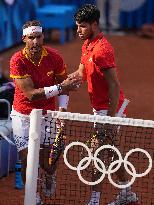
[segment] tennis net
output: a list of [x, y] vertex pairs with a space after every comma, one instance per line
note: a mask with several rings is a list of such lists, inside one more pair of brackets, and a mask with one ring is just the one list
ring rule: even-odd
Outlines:
[[[116, 173], [120, 166], [124, 165], [127, 178], [131, 185], [132, 191], [136, 193], [139, 199], [139, 204], [150, 205], [154, 205], [154, 185], [153, 181], [154, 175], [153, 163], [154, 153], [154, 121], [127, 118], [94, 116], [94, 115], [76, 113], [49, 111], [45, 114], [40, 110], [33, 110], [30, 119], [30, 130], [27, 167], [25, 194], [25, 200], [24, 205], [36, 204], [35, 197], [38, 191], [44, 204], [59, 205], [86, 205], [90, 198], [92, 187], [98, 183], [101, 185], [101, 198], [100, 205], [105, 205], [114, 201], [122, 187], [119, 187], [118, 179]], [[92, 182], [92, 176], [94, 171], [94, 167], [101, 172], [98, 180]], [[40, 148], [40, 137], [43, 132], [45, 138]], [[119, 161], [114, 164], [113, 153]], [[59, 127], [60, 123], [65, 126]], [[96, 140], [98, 145], [95, 147]]]

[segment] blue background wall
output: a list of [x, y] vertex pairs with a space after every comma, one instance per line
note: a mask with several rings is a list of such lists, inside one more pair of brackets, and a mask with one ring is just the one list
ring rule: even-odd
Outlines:
[[[46, 4], [52, 3], [61, 4], [74, 4], [78, 7], [85, 3], [93, 3], [96, 1], [92, 0], [24, 0], [26, 1], [20, 0], [15, 0], [14, 4], [13, 5], [9, 5], [4, 2], [6, 1], [0, 0], [0, 51], [4, 51], [3, 50], [20, 42], [21, 41], [22, 29], [21, 29], [23, 24], [28, 20], [35, 19], [36, 11], [37, 8]], [[152, 23], [154, 20], [153, 21], [154, 9], [154, 1], [152, 0], [146, 0], [146, 3], [139, 9], [135, 11], [131, 12], [121, 12], [120, 18], [121, 26], [125, 28], [137, 28], [141, 27], [144, 23]]]

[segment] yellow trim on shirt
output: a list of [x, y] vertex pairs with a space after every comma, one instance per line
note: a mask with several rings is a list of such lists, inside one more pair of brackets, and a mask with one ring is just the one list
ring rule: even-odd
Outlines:
[[25, 74], [27, 75], [21, 76], [12, 75], [11, 73], [10, 77], [12, 78], [16, 78], [20, 79], [29, 77], [30, 76], [32, 75]]
[[47, 50], [43, 47], [42, 50], [42, 52], [40, 60], [37, 65], [29, 58], [26, 52], [26, 48], [23, 49], [22, 54], [30, 61], [36, 66], [39, 66], [44, 56], [47, 56], [48, 54]]

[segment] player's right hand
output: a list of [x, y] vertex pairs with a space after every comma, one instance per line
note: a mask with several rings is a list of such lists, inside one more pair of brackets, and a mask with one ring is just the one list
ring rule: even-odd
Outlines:
[[79, 76], [75, 76], [77, 77], [71, 78], [69, 77], [61, 83], [62, 89], [62, 93], [67, 93], [65, 92], [73, 91], [80, 87], [80, 86], [82, 82], [82, 78]]
[[82, 78], [82, 74], [80, 73], [79, 72], [78, 70], [74, 72], [69, 74], [68, 77], [69, 79]]

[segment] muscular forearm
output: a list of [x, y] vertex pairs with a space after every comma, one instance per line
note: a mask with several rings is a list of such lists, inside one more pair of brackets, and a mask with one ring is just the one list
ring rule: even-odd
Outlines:
[[40, 88], [38, 89], [34, 89], [29, 92], [26, 92], [25, 94], [30, 101], [42, 99], [45, 99], [46, 98], [44, 88]]
[[62, 83], [55, 85], [47, 87], [36, 89], [32, 89], [26, 92], [25, 91], [25, 95], [29, 98], [29, 100], [33, 101], [31, 100], [36, 100], [45, 98], [49, 99], [48, 98], [56, 96], [60, 94], [67, 95], [68, 95], [69, 91], [72, 91], [76, 89], [78, 85], [82, 84], [81, 83], [81, 79], [78, 78], [72, 79], [67, 78], [67, 79], [62, 82]]
[[33, 88], [34, 89], [30, 88], [32, 89], [27, 89], [24, 93], [28, 98], [30, 101], [43, 99], [47, 99], [51, 97], [57, 96], [59, 94], [63, 91], [63, 86], [60, 84], [56, 85], [55, 85], [47, 87], [35, 89]]
[[70, 74], [69, 75], [70, 78], [75, 78], [73, 77], [77, 76], [83, 79], [84, 81], [85, 77], [85, 70], [84, 65], [80, 63], [79, 68], [74, 72]]
[[62, 86], [62, 84], [57, 84], [59, 85], [55, 85], [47, 87], [37, 89], [33, 89], [29, 92], [27, 94], [30, 101], [42, 99], [44, 99], [56, 96], [65, 90], [65, 86]]
[[66, 94], [66, 95], [71, 91], [75, 90], [77, 87], [77, 86], [81, 84], [81, 78], [77, 77], [72, 79], [68, 78], [60, 83], [59, 84], [47, 87], [39, 88], [36, 89], [31, 78], [19, 79], [15, 79], [16, 84], [23, 93], [30, 101], [48, 98], [56, 96], [59, 94]]

